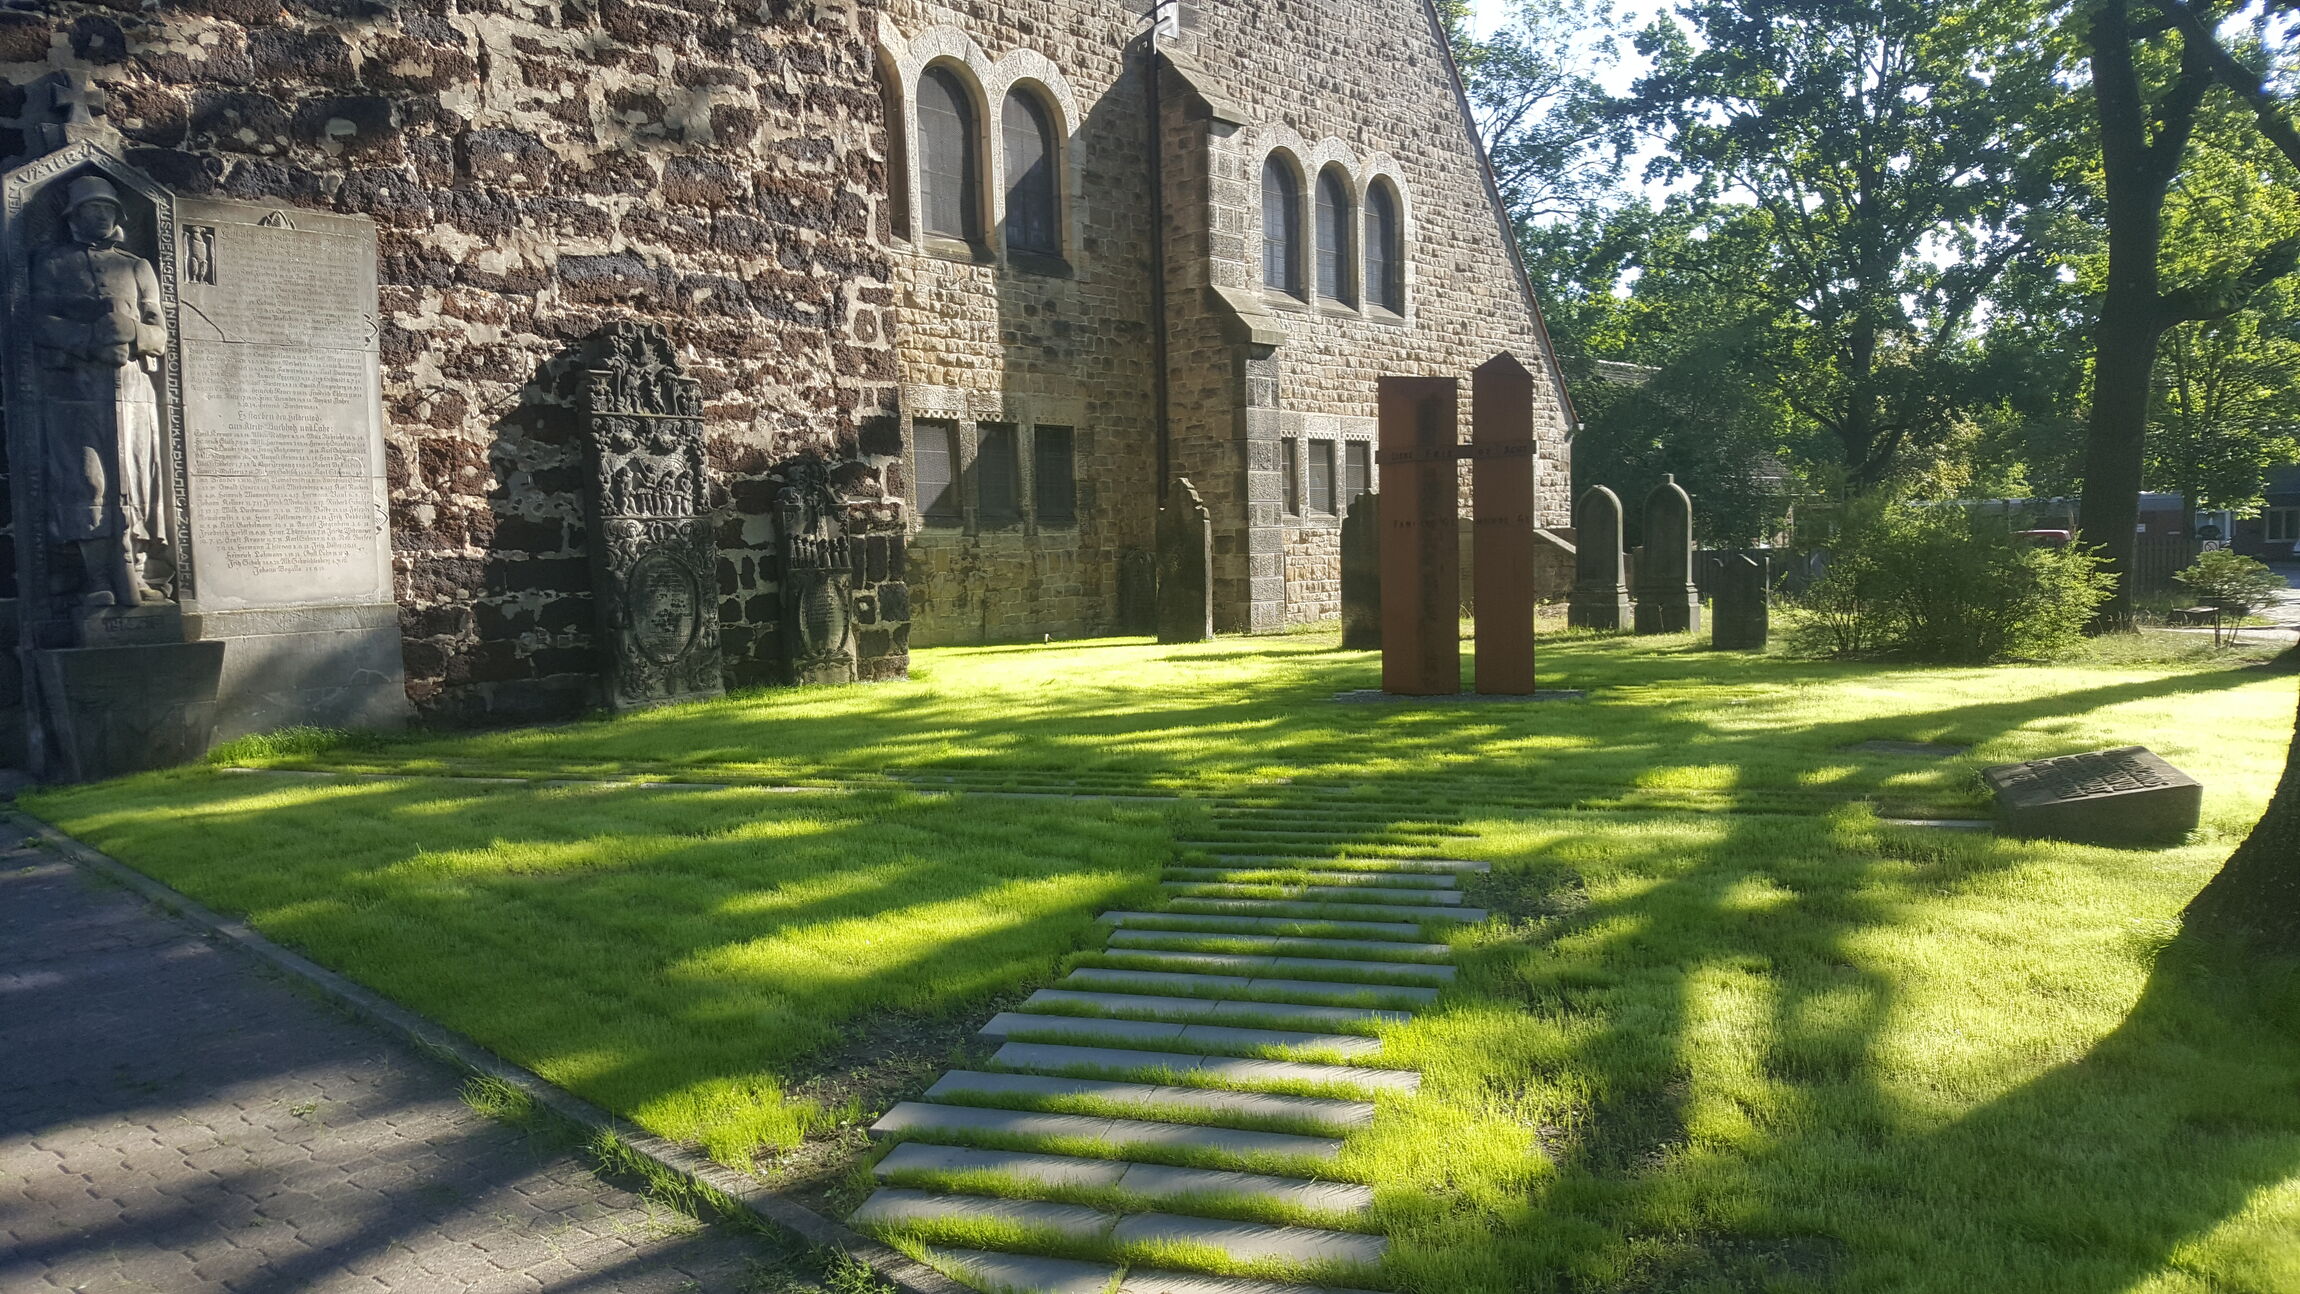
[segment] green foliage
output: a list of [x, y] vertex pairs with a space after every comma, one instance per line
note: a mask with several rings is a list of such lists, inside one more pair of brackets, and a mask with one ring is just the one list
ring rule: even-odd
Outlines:
[[2286, 580], [2262, 562], [2225, 550], [2202, 553], [2194, 564], [2172, 577], [2189, 589], [2205, 604], [2225, 609], [2252, 609], [2263, 605], [2288, 587]]
[[2094, 557], [2081, 549], [2033, 547], [1994, 518], [1977, 518], [1963, 508], [1891, 505], [1858, 513], [1843, 531], [1827, 572], [1806, 597], [1807, 618], [1790, 633], [1792, 646], [1840, 655], [1892, 650], [1932, 663], [1974, 663], [2047, 657], [2077, 644], [2095, 607], [2108, 595], [2108, 581]]

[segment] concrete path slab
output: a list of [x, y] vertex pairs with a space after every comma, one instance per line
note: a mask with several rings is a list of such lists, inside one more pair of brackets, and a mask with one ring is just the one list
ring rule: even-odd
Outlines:
[[[1110, 1294], [1120, 1270], [1115, 1265], [1010, 1253], [937, 1247], [931, 1251], [940, 1262], [961, 1272], [978, 1288], [1024, 1294]], [[1272, 1294], [1267, 1291], [1239, 1292], [1235, 1294]], [[1214, 1290], [1203, 1294], [1223, 1294]], [[1172, 1294], [1185, 1294], [1177, 1288]]]
[[1299, 855], [1285, 855], [1221, 852], [1214, 855], [1216, 861], [1224, 864], [1305, 866], [1311, 865], [1336, 867], [1351, 864], [1386, 869], [1443, 872], [1490, 872], [1491, 864], [1484, 861], [1429, 857], [1390, 857], [1343, 859], [1336, 857], [1306, 857]]
[[1239, 1261], [1278, 1260], [1306, 1263], [1350, 1262], [1371, 1265], [1378, 1263], [1389, 1245], [1386, 1237], [1305, 1227], [1281, 1227], [1153, 1212], [1121, 1218], [1108, 1235], [1114, 1243], [1179, 1243], [1212, 1247]]
[[1459, 906], [1464, 900], [1459, 891], [1426, 887], [1404, 888], [1367, 886], [1300, 884], [1288, 882], [1214, 883], [1162, 880], [1161, 887], [1177, 897], [1200, 898], [1266, 898], [1276, 896], [1289, 901], [1360, 905], [1390, 904], [1403, 905]]
[[1441, 943], [1416, 943], [1391, 940], [1372, 940], [1248, 934], [1210, 935], [1200, 932], [1129, 928], [1119, 928], [1109, 934], [1110, 947], [1154, 947], [1191, 945], [1214, 937], [1252, 950], [1251, 955], [1296, 956], [1341, 959], [1360, 957], [1377, 960], [1414, 958], [1398, 964], [1436, 965], [1452, 955], [1451, 946]]
[[1348, 1056], [1372, 1054], [1380, 1049], [1380, 1040], [1362, 1036], [1245, 1027], [1001, 1012], [978, 1032], [981, 1037], [1001, 1039], [1020, 1034], [1094, 1039], [1123, 1043], [1185, 1042], [1200, 1045], [1224, 1054], [1246, 1055], [1263, 1048], [1329, 1051]]
[[1034, 991], [1015, 1013], [1023, 1015], [1038, 1013], [1065, 1015], [1084, 1009], [1153, 1017], [1162, 1022], [1224, 1019], [1243, 1016], [1331, 1029], [1366, 1024], [1403, 1022], [1413, 1017], [1407, 1010], [1248, 1000], [1155, 996], [1146, 994], [1058, 988]]
[[1419, 939], [1422, 929], [1414, 922], [1399, 922], [1288, 917], [1162, 912], [1111, 911], [1099, 915], [1098, 921], [1122, 927], [1141, 927], [1208, 934], [1247, 933], [1292, 933], [1310, 929], [1334, 931], [1349, 935], [1377, 937], [1392, 936], [1402, 939]]
[[1331, 1159], [1341, 1151], [1340, 1139], [1152, 1121], [1056, 1114], [902, 1101], [869, 1128], [872, 1136], [979, 1134], [1028, 1139], [1081, 1138], [1121, 1147], [1154, 1147], [1205, 1152], [1230, 1156], [1271, 1155], [1318, 1159]]
[[904, 1172], [995, 1172], [1047, 1186], [1115, 1188], [1131, 1165], [1123, 1161], [990, 1149], [944, 1146], [910, 1140], [896, 1147], [872, 1169], [875, 1177], [884, 1181]]
[[1301, 1284], [1139, 1269], [1130, 1269], [1122, 1282], [1112, 1294], [1372, 1294], [1368, 1291], [1311, 1286]]
[[1417, 1072], [1360, 1067], [1060, 1044], [1008, 1042], [991, 1057], [995, 1063], [1015, 1070], [1042, 1071], [1088, 1070], [1119, 1076], [1161, 1072], [1176, 1074], [1205, 1074], [1236, 1083], [1318, 1083], [1370, 1094], [1417, 1091], [1422, 1077]]
[[[1122, 945], [1114, 942], [1104, 956], [1154, 962], [1157, 968], [1147, 973], [1224, 974], [1249, 977], [1258, 972], [1283, 971], [1295, 976], [1332, 975], [1320, 981], [1341, 991], [1356, 987], [1382, 991], [1404, 986], [1397, 983], [1370, 982], [1376, 977], [1419, 983], [1449, 982], [1457, 975], [1453, 966], [1321, 958], [1292, 958], [1245, 954], [1204, 953]], [[1081, 967], [1107, 972], [1113, 977], [1145, 973], [1122, 966]]]
[[1280, 884], [1287, 883], [1358, 887], [1394, 887], [1418, 889], [1456, 889], [1459, 884], [1457, 874], [1440, 872], [1315, 870], [1304, 871], [1288, 868], [1221, 868], [1170, 866], [1164, 869], [1164, 879], [1188, 882], [1230, 884]]
[[475, 1112], [459, 1098], [464, 1075], [307, 997], [122, 890], [95, 887], [74, 868], [8, 834], [0, 845], [0, 1133], [0, 1290], [162, 1290], [177, 1294], [254, 1290], [325, 1294], [491, 1290], [627, 1291], [633, 1294], [745, 1288], [787, 1260], [760, 1240], [730, 1227], [708, 1226], [600, 1180], [580, 1161]]
[[954, 1092], [1032, 1098], [1083, 1097], [1239, 1117], [1300, 1119], [1346, 1129], [1370, 1123], [1375, 1107], [1369, 1102], [1300, 1097], [1206, 1088], [996, 1072], [958, 1070], [946, 1073], [924, 1094], [927, 1100], [947, 1100]]
[[1179, 1200], [1186, 1197], [1220, 1195], [1250, 1197], [1337, 1216], [1359, 1216], [1371, 1210], [1373, 1189], [1365, 1185], [1212, 1169], [1198, 1169], [1012, 1151], [940, 1146], [906, 1141], [875, 1166], [874, 1175], [883, 1181], [905, 1172], [993, 1172], [1047, 1186], [1109, 1187], [1154, 1200]]
[[1062, 985], [1108, 985], [1121, 992], [1119, 987], [1164, 987], [1186, 996], [1227, 996], [1242, 1001], [1254, 1000], [1239, 995], [1250, 993], [1283, 995], [1259, 1005], [1326, 1000], [1370, 996], [1378, 1000], [1429, 1002], [1437, 997], [1437, 990], [1421, 986], [1364, 984], [1358, 982], [1233, 976], [1182, 971], [1158, 971], [1103, 967], [1082, 967], [1065, 976]]
[[1476, 923], [1486, 920], [1486, 910], [1473, 908], [1350, 902], [1326, 902], [1253, 899], [1196, 898], [1177, 896], [1169, 901], [1172, 915], [1234, 915], [1301, 920], [1331, 919], [1335, 923], [1358, 920], [1362, 917], [1414, 922], [1443, 920]]

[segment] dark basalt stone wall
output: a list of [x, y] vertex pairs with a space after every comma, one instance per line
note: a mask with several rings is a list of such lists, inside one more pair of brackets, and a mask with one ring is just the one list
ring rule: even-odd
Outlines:
[[0, 11], [0, 157], [21, 154], [25, 86], [58, 69], [84, 70], [102, 90], [131, 162], [178, 191], [370, 215], [380, 226], [383, 379], [395, 558], [409, 695], [421, 712], [442, 719], [524, 719], [569, 714], [596, 701], [598, 681], [577, 415], [581, 339], [614, 317], [664, 323], [704, 392], [711, 463], [727, 498], [719, 520], [721, 618], [730, 684], [782, 678], [771, 510], [783, 464], [821, 460], [850, 501], [869, 619], [857, 636], [859, 676], [899, 676], [908, 652], [901, 509], [885, 497], [881, 474], [900, 457], [892, 268], [871, 226], [888, 148], [868, 38], [877, 3], [564, 0], [41, 0]]

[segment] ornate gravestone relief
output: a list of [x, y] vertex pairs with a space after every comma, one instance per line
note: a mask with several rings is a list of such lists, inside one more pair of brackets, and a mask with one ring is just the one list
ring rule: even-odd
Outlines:
[[661, 326], [623, 321], [605, 325], [588, 341], [585, 409], [592, 476], [592, 567], [601, 634], [607, 650], [607, 701], [615, 709], [629, 709], [724, 695], [717, 602], [716, 549], [708, 513], [709, 489], [699, 386], [680, 372]]
[[853, 542], [845, 531], [846, 506], [830, 485], [828, 469], [817, 459], [795, 459], [778, 469], [783, 482], [775, 498], [776, 547], [780, 590], [780, 635], [789, 678], [794, 683], [852, 682], [857, 678], [854, 639]]
[[1733, 552], [1719, 559], [1713, 597], [1712, 646], [1717, 649], [1763, 651], [1769, 639], [1769, 560]]
[[2055, 838], [2119, 846], [2158, 845], [2180, 842], [2200, 821], [2202, 785], [2144, 747], [2132, 746], [1983, 769], [1982, 778], [1995, 794], [2000, 826], [2008, 835]]
[[1575, 579], [1568, 607], [1568, 623], [1575, 627], [1616, 632], [1633, 626], [1634, 614], [1629, 595], [1622, 544], [1623, 514], [1619, 498], [1608, 488], [1599, 484], [1585, 492], [1575, 507]]
[[1352, 500], [1340, 532], [1340, 585], [1343, 650], [1380, 650], [1382, 643], [1381, 602], [1380, 494], [1370, 491]]
[[1211, 518], [1199, 492], [1187, 478], [1176, 477], [1157, 518], [1156, 593], [1158, 642], [1165, 643], [1197, 642], [1212, 639], [1212, 551]]
[[1643, 544], [1636, 574], [1635, 633], [1642, 634], [1693, 632], [1700, 628], [1700, 596], [1692, 578], [1693, 531], [1691, 497], [1667, 474], [1649, 494], [1645, 503]]

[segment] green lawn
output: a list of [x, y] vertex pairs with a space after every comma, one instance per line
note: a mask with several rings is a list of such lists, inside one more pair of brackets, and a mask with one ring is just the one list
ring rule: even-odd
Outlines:
[[[1340, 1174], [1373, 1183], [1393, 1249], [1384, 1278], [1410, 1291], [2292, 1291], [2300, 1288], [2300, 976], [2179, 939], [2176, 915], [2265, 804], [2288, 741], [2294, 679], [2214, 661], [2102, 657], [2071, 665], [1944, 670], [1714, 655], [1672, 640], [1544, 640], [1543, 686], [1590, 688], [1589, 701], [1491, 707], [1336, 705], [1332, 693], [1373, 683], [1372, 659], [1310, 635], [1163, 649], [1133, 641], [920, 652], [910, 683], [786, 692], [549, 730], [238, 751], [244, 762], [389, 775], [357, 779], [187, 770], [31, 797], [41, 816], [642, 1123], [739, 1163], [846, 1115], [783, 1098], [841, 1038], [898, 1012], [967, 1017], [1094, 944], [1093, 912], [1140, 901], [1177, 842], [1273, 823], [1344, 834], [1353, 855], [1398, 851], [1402, 827], [1459, 831], [1448, 850], [1495, 863], [1480, 896], [1498, 919], [1458, 935], [1462, 981], [1412, 1023], [1385, 1029], [1390, 1059], [1425, 1069], [1427, 1082], [1346, 1143]], [[2206, 782], [2205, 828], [2179, 849], [2119, 851], [1889, 825], [1882, 817], [1982, 816], [1979, 765], [2132, 742], [2148, 745]], [[517, 785], [440, 779], [440, 771], [528, 777], [648, 776], [718, 784], [698, 787]], [[1179, 793], [1181, 800], [1011, 798], [962, 793], [990, 786]], [[1871, 737], [1974, 745], [1949, 761], [1844, 751]]]

